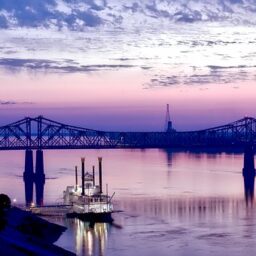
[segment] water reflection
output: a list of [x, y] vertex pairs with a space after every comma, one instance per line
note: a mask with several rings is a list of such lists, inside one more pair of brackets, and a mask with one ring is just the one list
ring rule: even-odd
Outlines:
[[[223, 255], [223, 247], [229, 247], [231, 239], [235, 240], [242, 238], [238, 242], [239, 246], [243, 246], [247, 237], [253, 237], [256, 233], [254, 222], [255, 213], [252, 207], [246, 207], [244, 198], [214, 198], [200, 197], [196, 198], [192, 197], [177, 197], [173, 198], [127, 198], [115, 202], [117, 207], [124, 210], [124, 212], [114, 214], [115, 221], [123, 226], [123, 229], [115, 228], [109, 224], [103, 223], [96, 223], [92, 228], [88, 223], [75, 219], [69, 219], [65, 220], [68, 231], [57, 244], [69, 250], [68, 243], [72, 244], [73, 250], [78, 256], [109, 255], [113, 256], [118, 255], [156, 255], [157, 251], [161, 250], [161, 255], [169, 255], [171, 249], [176, 252], [175, 255], [213, 255], [215, 251], [210, 254], [207, 253], [207, 249], [211, 248], [211, 243], [221, 245], [215, 249], [220, 251], [215, 255]], [[204, 248], [201, 254], [184, 254], [183, 241], [189, 241], [187, 245], [189, 250], [196, 248]], [[236, 252], [232, 255], [241, 255]]]
[[[97, 224], [93, 227], [79, 220], [64, 220], [69, 229], [57, 243], [67, 249], [71, 249], [78, 255], [112, 255], [133, 255], [135, 250], [136, 255], [157, 255], [161, 250], [161, 256], [170, 255], [170, 250], [175, 255], [222, 255], [226, 251], [235, 256], [242, 255], [244, 250], [246, 255], [252, 255], [256, 250], [253, 239], [256, 235], [254, 197], [254, 155], [252, 151], [244, 155], [244, 167], [243, 163], [243, 155], [230, 152], [203, 152], [163, 150], [133, 150], [114, 151], [101, 151], [106, 160], [105, 175], [106, 180], [116, 193], [115, 209], [125, 211], [113, 215], [115, 222], [123, 226], [123, 230], [114, 228], [108, 224]], [[73, 180], [73, 172], [66, 170], [55, 180], [47, 180], [47, 184], [53, 184], [45, 190], [47, 203], [50, 194], [56, 195]], [[58, 170], [59, 164], [64, 161], [63, 166], [72, 168], [71, 164], [76, 161], [78, 153], [72, 155], [68, 152], [61, 152], [59, 156], [57, 151], [53, 156], [49, 153], [48, 158], [54, 158], [52, 171]], [[87, 162], [92, 161], [99, 152], [91, 151], [86, 151]], [[251, 251], [245, 250], [252, 247]]]
[[251, 145], [247, 145], [245, 149], [244, 156], [244, 165], [243, 169], [244, 183], [244, 188], [245, 198], [247, 206], [250, 204], [252, 204], [254, 199], [254, 187], [255, 175], [254, 156], [254, 147]]
[[182, 221], [192, 219], [202, 220], [223, 218], [229, 214], [236, 215], [240, 212], [244, 211], [245, 207], [245, 201], [241, 198], [242, 199], [234, 198], [207, 198], [201, 197], [197, 198], [189, 197], [187, 198], [158, 198], [128, 199], [122, 202], [119, 202], [119, 206], [124, 210], [124, 212], [131, 216], [142, 216], [159, 218], [165, 221], [171, 222], [174, 220], [180, 220]]
[[172, 165], [173, 157], [174, 153], [173, 149], [163, 149], [161, 150], [165, 153], [166, 157], [167, 164], [168, 170], [170, 170]]
[[86, 255], [90, 256], [95, 255], [100, 255], [100, 256], [105, 254], [106, 244], [107, 244], [108, 234], [110, 230], [110, 224], [106, 223], [95, 223], [92, 227], [88, 222], [84, 222], [80, 220], [76, 219], [70, 219], [66, 221], [68, 221], [68, 225], [69, 229], [72, 229], [75, 235], [75, 241], [76, 247], [75, 245], [76, 254], [79, 255]]
[[246, 205], [249, 206], [247, 205], [252, 205], [254, 200], [254, 185], [255, 177], [246, 177], [245, 175], [244, 180], [244, 190]]

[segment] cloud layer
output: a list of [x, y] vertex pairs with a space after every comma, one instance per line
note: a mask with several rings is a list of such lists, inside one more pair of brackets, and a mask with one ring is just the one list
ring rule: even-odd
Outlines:
[[42, 71], [51, 72], [61, 72], [65, 73], [88, 72], [103, 71], [124, 68], [130, 68], [134, 67], [133, 65], [119, 64], [120, 65], [110, 64], [85, 65], [81, 65], [71, 60], [67, 60], [57, 61], [42, 59], [31, 59], [11, 58], [2, 58], [0, 61], [0, 67], [3, 67], [13, 71], [28, 70]]
[[114, 27], [147, 26], [168, 23], [220, 22], [226, 22], [238, 24], [256, 24], [256, 11], [255, 0], [158, 0], [148, 0], [150, 1], [138, 0], [127, 1], [121, 0], [43, 0], [0, 0], [0, 28], [25, 27], [33, 28], [38, 27], [75, 30], [76, 31], [82, 31], [89, 27], [110, 26]]
[[148, 80], [145, 84], [150, 87], [161, 86], [202, 85], [213, 83], [226, 84], [251, 80], [255, 80], [256, 58], [256, 35], [254, 27], [247, 24], [256, 24], [256, 0], [131, 0], [41, 0], [0, 0], [0, 26], [1, 30], [0, 45], [0, 68], [15, 71], [31, 70], [49, 72], [80, 73], [108, 71], [131, 68], [139, 69]]

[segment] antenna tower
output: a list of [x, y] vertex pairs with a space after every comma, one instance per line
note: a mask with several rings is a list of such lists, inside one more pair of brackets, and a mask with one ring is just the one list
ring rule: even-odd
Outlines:
[[165, 123], [165, 128], [166, 132], [171, 132], [173, 130], [172, 126], [172, 122], [170, 116], [169, 104], [167, 104], [166, 114]]

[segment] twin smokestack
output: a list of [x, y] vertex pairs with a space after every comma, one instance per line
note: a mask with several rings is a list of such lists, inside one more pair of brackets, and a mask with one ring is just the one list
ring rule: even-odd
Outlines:
[[[85, 177], [85, 158], [81, 158], [81, 172], [82, 190], [82, 195], [85, 195], [84, 179]], [[102, 194], [102, 157], [98, 157], [99, 173], [99, 180], [100, 194]], [[75, 178], [76, 192], [77, 190], [78, 184], [78, 180], [77, 165], [75, 168]], [[95, 166], [93, 166], [93, 186], [95, 186]]]
[[84, 166], [85, 158], [81, 158], [81, 162], [82, 168], [81, 166], [82, 172], [82, 176], [81, 174], [82, 182], [82, 195], [85, 195], [84, 178], [85, 174], [85, 167]]

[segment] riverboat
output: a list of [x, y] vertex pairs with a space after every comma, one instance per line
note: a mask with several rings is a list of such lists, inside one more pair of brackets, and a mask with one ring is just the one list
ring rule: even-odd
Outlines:
[[111, 214], [113, 211], [113, 205], [111, 201], [114, 195], [110, 196], [108, 194], [108, 188], [106, 185], [106, 192], [104, 195], [102, 188], [102, 158], [100, 157], [98, 158], [99, 166], [99, 185], [95, 185], [95, 171], [93, 166], [93, 173], [85, 172], [85, 158], [81, 158], [82, 171], [81, 172], [81, 185], [78, 185], [77, 166], [75, 169], [75, 181], [76, 181], [74, 186], [67, 186], [66, 190], [63, 192], [64, 202], [65, 205], [71, 205], [69, 212], [67, 213], [67, 217], [76, 217], [82, 220], [92, 222], [113, 222]]

